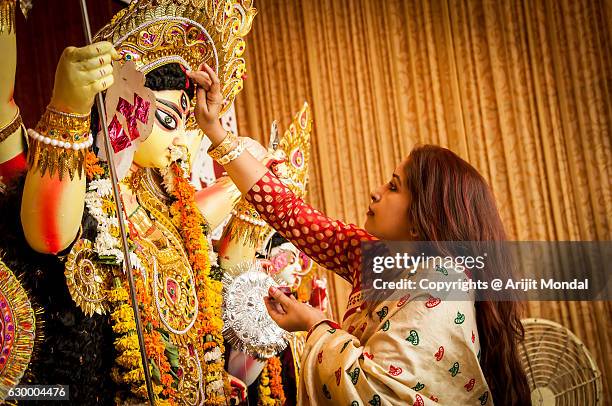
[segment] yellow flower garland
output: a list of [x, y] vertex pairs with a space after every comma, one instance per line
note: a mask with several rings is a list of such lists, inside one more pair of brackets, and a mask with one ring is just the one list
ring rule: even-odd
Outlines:
[[[140, 348], [136, 331], [136, 327], [132, 307], [127, 303], [128, 297], [127, 291], [123, 286], [119, 278], [115, 278], [113, 288], [109, 294], [109, 299], [114, 306], [111, 315], [113, 322], [113, 331], [119, 336], [115, 341], [115, 347], [119, 355], [117, 356], [116, 361], [119, 368], [112, 368], [111, 377], [116, 383], [129, 385], [132, 393], [144, 399], [148, 398], [144, 377], [144, 372], [140, 352]], [[162, 385], [153, 382], [153, 390], [156, 397], [156, 404], [161, 404], [174, 405], [174, 401], [159, 398], [160, 394], [168, 395], [170, 383], [162, 381]], [[151, 359], [152, 345], [145, 344], [147, 352], [147, 356]], [[146, 344], [150, 339], [146, 332], [143, 332], [149, 340], [145, 340]]]
[[[144, 399], [148, 398], [144, 377], [143, 369], [133, 310], [129, 302], [129, 296], [124, 277], [116, 267], [116, 273], [113, 282], [113, 286], [108, 295], [112, 310], [111, 317], [113, 324], [112, 328], [117, 337], [115, 341], [115, 346], [118, 354], [116, 360], [117, 367], [112, 369], [111, 376], [116, 383], [129, 385], [131, 393]], [[156, 361], [159, 372], [160, 383], [153, 382], [153, 389], [156, 399], [156, 404], [165, 405], [175, 405], [174, 399], [160, 399], [159, 394], [170, 398], [176, 391], [172, 386], [173, 380], [170, 370], [170, 366], [164, 353], [165, 347], [159, 331], [145, 328], [143, 332], [145, 339], [145, 346], [148, 359]], [[88, 181], [106, 179], [106, 170], [100, 164], [96, 157], [88, 153], [87, 160]], [[112, 196], [102, 197], [101, 210], [110, 218], [115, 217], [116, 210]], [[141, 280], [135, 279], [138, 303], [147, 304], [145, 300], [144, 287]], [[119, 237], [119, 227], [111, 226], [109, 230], [111, 236]], [[150, 320], [141, 312], [142, 322], [146, 325]]]
[[[202, 330], [198, 332], [204, 341], [202, 347], [202, 359], [206, 361], [203, 367], [206, 384], [206, 405], [214, 406], [227, 404], [227, 396], [231, 391], [230, 384], [224, 366], [224, 346], [222, 334], [223, 323], [222, 318], [222, 282], [210, 278], [209, 245], [204, 233], [205, 221], [195, 204], [195, 189], [183, 175], [183, 171], [178, 164], [173, 164], [172, 169], [174, 175], [174, 187], [173, 194], [176, 199], [171, 208], [171, 213], [176, 213], [180, 220], [180, 228], [186, 250], [196, 278], [199, 307], [198, 319]], [[208, 357], [214, 358], [208, 361]]]

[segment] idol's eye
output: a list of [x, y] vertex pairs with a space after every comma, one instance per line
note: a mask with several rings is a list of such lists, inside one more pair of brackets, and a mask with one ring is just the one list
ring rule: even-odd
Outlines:
[[187, 97], [185, 93], [184, 92], [181, 96], [181, 104], [183, 111], [186, 111], [188, 106], [188, 102]]
[[165, 128], [169, 130], [174, 130], [176, 129], [178, 124], [175, 118], [166, 112], [160, 109], [157, 109], [155, 115], [159, 123]]

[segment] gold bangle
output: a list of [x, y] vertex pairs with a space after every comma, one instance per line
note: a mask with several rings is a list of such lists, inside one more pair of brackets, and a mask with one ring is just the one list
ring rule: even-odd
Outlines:
[[59, 112], [48, 107], [36, 126], [36, 131], [32, 131], [30, 135], [30, 142], [28, 154], [28, 166], [35, 170], [39, 170], [43, 177], [48, 170], [49, 176], [53, 176], [56, 171], [61, 182], [66, 173], [72, 181], [76, 172], [80, 178], [84, 175], [85, 158], [93, 139], [89, 136], [90, 122], [89, 115], [82, 115]]
[[225, 138], [223, 140], [217, 147], [213, 148], [209, 148], [208, 153], [210, 157], [217, 161], [222, 157], [232, 150], [236, 147], [235, 142], [237, 138], [232, 132], [228, 131]]
[[245, 143], [241, 140], [239, 140], [233, 149], [223, 156], [221, 158], [217, 159], [217, 161], [220, 165], [224, 166], [226, 165], [237, 158], [241, 155], [245, 148]]
[[8, 125], [0, 129], [0, 142], [4, 141], [11, 135], [20, 128], [23, 124], [22, 118], [20, 114], [19, 108], [18, 108], [15, 116]]
[[74, 143], [78, 143], [82, 141], [84, 137], [88, 135], [90, 130], [90, 114], [84, 115], [59, 112], [51, 108], [47, 107], [45, 112], [37, 124], [36, 131], [43, 135], [66, 142]]

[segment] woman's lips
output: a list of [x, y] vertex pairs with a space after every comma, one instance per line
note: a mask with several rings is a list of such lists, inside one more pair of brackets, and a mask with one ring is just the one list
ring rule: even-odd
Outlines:
[[374, 216], [374, 212], [370, 209], [372, 208], [368, 208], [368, 210], [366, 214], [368, 215], [366, 216]]

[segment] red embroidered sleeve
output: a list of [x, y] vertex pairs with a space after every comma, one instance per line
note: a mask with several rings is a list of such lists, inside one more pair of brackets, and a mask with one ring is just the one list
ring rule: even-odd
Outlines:
[[246, 199], [255, 207], [262, 217], [266, 221], [284, 237], [322, 266], [333, 271], [350, 282], [355, 282], [354, 274], [358, 271], [361, 258], [361, 242], [376, 239], [359, 227], [328, 218], [320, 212], [307, 204], [290, 191], [276, 176], [268, 171], [251, 189], [246, 195]]

